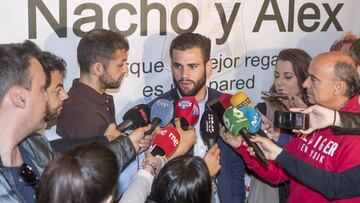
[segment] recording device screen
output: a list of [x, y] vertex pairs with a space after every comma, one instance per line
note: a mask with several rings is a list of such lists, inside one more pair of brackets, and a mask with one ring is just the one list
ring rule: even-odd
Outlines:
[[300, 130], [307, 130], [309, 127], [309, 114], [305, 114], [299, 113], [289, 112], [275, 111], [274, 126], [282, 129], [289, 130], [295, 129]]

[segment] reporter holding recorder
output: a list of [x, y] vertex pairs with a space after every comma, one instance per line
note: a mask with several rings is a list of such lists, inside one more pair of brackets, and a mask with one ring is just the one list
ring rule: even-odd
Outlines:
[[[176, 151], [179, 146], [180, 136], [179, 132], [173, 126], [168, 126], [161, 129], [159, 133], [154, 136], [152, 147], [151, 146], [150, 151], [145, 152], [145, 158], [142, 163], [141, 167], [134, 177], [128, 188], [125, 190], [120, 202], [132, 203], [138, 203], [145, 202], [147, 198], [150, 193], [152, 183], [154, 178], [158, 173], [160, 169], [164, 166], [168, 158]], [[178, 127], [180, 124], [178, 120], [177, 119], [176, 124]], [[188, 147], [190, 148], [193, 143]]]
[[[292, 136], [292, 133], [278, 128], [275, 128], [273, 124], [275, 111], [287, 111], [287, 107], [305, 107], [309, 104], [305, 90], [302, 85], [308, 75], [307, 71], [310, 63], [311, 57], [304, 51], [300, 49], [284, 49], [280, 51], [274, 72], [274, 82], [270, 89], [269, 93], [266, 94], [267, 97], [263, 97], [264, 102], [258, 103], [255, 107], [264, 115], [263, 120], [266, 124], [266, 131], [270, 133], [268, 135], [280, 146], [284, 146], [289, 142]], [[264, 202], [269, 203], [274, 203], [283, 202], [285, 203], [288, 195], [289, 187], [288, 183], [283, 183], [276, 186], [270, 185], [264, 181], [253, 176], [251, 176], [249, 195], [249, 203], [260, 203]], [[245, 92], [240, 92], [235, 94], [232, 99], [233, 103], [241, 103], [246, 100], [251, 103]]]
[[[334, 52], [327, 52], [319, 55], [312, 60], [309, 69], [309, 76], [306, 80], [303, 85], [307, 90], [307, 96], [320, 105], [336, 110], [352, 112], [360, 112], [360, 107], [358, 103], [359, 78], [357, 77], [356, 70], [353, 60], [349, 56]], [[309, 135], [305, 138], [299, 137], [295, 137], [283, 148], [287, 151], [307, 163], [313, 166], [330, 172], [339, 173], [346, 171], [356, 166], [360, 165], [360, 159], [358, 155], [360, 152], [360, 141], [356, 136], [346, 135], [334, 135], [329, 128], [324, 128]], [[332, 200], [325, 197], [290, 174], [283, 168], [271, 161], [268, 167], [264, 167], [258, 160], [251, 156], [241, 144], [241, 138], [235, 138], [228, 134], [221, 135], [227, 143], [235, 148], [238, 153], [242, 155], [248, 167], [270, 183], [276, 184], [290, 179], [290, 190], [288, 202], [328, 202]], [[360, 195], [349, 199], [341, 198], [337, 199], [338, 202], [360, 202]]]
[[336, 134], [349, 134], [356, 135], [360, 134], [360, 114], [358, 113], [347, 112], [332, 110], [318, 105], [314, 105], [306, 109], [300, 108], [291, 108], [290, 111], [295, 112], [303, 113], [305, 114], [309, 114], [310, 118], [310, 128], [306, 130], [294, 130], [295, 132], [299, 132], [304, 134], [308, 134], [314, 131], [314, 130], [321, 129], [329, 126], [331, 130]]
[[[276, 161], [276, 163], [283, 167], [289, 174], [297, 179], [304, 184], [317, 191], [329, 199], [351, 198], [360, 196], [360, 165], [355, 166], [340, 173], [330, 172], [316, 167], [304, 161], [285, 150], [275, 144], [270, 139], [259, 136], [254, 136], [251, 140], [255, 142], [260, 144], [267, 159]], [[252, 149], [249, 149], [251, 154], [253, 154]]]
[[[189, 157], [187, 158], [180, 158], [180, 157], [188, 152], [195, 142], [195, 132], [193, 127], [186, 131], [184, 131], [181, 126], [180, 121], [177, 117], [175, 120], [176, 129], [181, 135], [180, 142], [178, 146], [174, 148], [173, 141], [175, 143], [174, 139], [164, 137], [163, 139], [169, 140], [164, 142], [159, 139], [156, 139], [157, 136], [165, 136], [167, 133], [160, 133], [160, 135], [155, 135], [154, 141], [159, 140], [158, 146], [164, 150], [165, 156], [154, 155], [154, 150], [150, 153], [146, 153], [146, 157], [142, 165], [142, 168], [138, 171], [129, 187], [124, 193], [119, 203], [142, 203], [146, 201], [151, 192], [153, 194], [158, 194], [156, 198], [160, 198], [158, 193], [174, 192], [163, 188], [161, 192], [159, 192], [159, 187], [155, 186], [161, 182], [154, 183], [152, 190], [151, 188], [152, 182], [168, 159], [170, 160], [169, 164], [173, 165], [171, 160], [179, 158], [179, 159], [193, 159]], [[208, 173], [211, 177], [216, 175], [220, 168], [220, 152], [216, 143], [206, 154], [204, 158], [207, 167], [206, 171], [200, 173]], [[179, 174], [177, 180], [180, 182], [174, 181], [165, 184], [170, 188], [173, 187], [181, 187], [181, 183], [186, 180]], [[190, 167], [190, 170], [194, 170], [192, 164], [185, 166], [181, 164], [176, 166], [180, 171], [189, 170], [185, 167]], [[181, 199], [186, 197], [174, 193], [171, 198]], [[189, 191], [193, 197], [202, 196], [201, 195], [193, 191]], [[169, 129], [171, 132], [176, 134], [172, 127], [166, 127], [163, 129]], [[162, 173], [164, 175], [170, 173], [169, 169], [165, 169]], [[209, 197], [211, 197], [211, 192], [208, 193]], [[196, 176], [191, 178], [201, 178]], [[155, 153], [160, 151], [156, 150]], [[170, 200], [168, 201], [172, 202], [174, 201]]]

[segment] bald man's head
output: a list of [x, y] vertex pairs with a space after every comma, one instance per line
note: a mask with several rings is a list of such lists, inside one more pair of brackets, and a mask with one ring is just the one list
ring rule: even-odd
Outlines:
[[350, 56], [339, 52], [326, 52], [314, 57], [310, 64], [309, 70], [309, 77], [303, 84], [304, 88], [307, 88], [307, 93], [310, 101], [331, 108], [342, 106], [337, 104], [343, 103], [353, 96], [358, 93], [359, 87], [359, 78], [354, 61]]

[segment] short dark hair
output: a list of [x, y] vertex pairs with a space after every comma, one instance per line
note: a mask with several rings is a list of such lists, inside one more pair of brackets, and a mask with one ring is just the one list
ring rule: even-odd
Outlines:
[[120, 49], [128, 51], [129, 49], [129, 43], [122, 34], [114, 32], [110, 30], [102, 29], [95, 29], [86, 33], [81, 39], [78, 45], [77, 50], [77, 58], [80, 68], [80, 72], [85, 74], [89, 73], [91, 65], [97, 62], [99, 62], [105, 65], [113, 58], [116, 51]]
[[171, 58], [173, 57], [172, 53], [174, 49], [183, 51], [196, 47], [201, 49], [203, 57], [204, 63], [208, 62], [210, 60], [211, 44], [211, 40], [208, 38], [200, 34], [187, 32], [188, 33], [183, 33], [177, 36], [172, 42], [170, 46], [170, 54]]
[[31, 88], [31, 83], [32, 79], [29, 73], [30, 60], [32, 57], [36, 58], [41, 50], [32, 42], [27, 40], [22, 43], [4, 44], [0, 44], [0, 102], [2, 102], [4, 95], [8, 92], [9, 88], [15, 85], [19, 85], [24, 87]]
[[51, 82], [51, 73], [54, 71], [59, 71], [65, 78], [66, 72], [66, 62], [60, 57], [52, 53], [46, 51], [42, 51], [38, 57], [38, 59], [42, 66], [46, 76], [46, 81], [45, 88], [47, 88], [50, 86]]
[[[293, 48], [289, 49], [284, 49], [280, 51], [277, 61], [281, 60], [284, 61], [289, 61], [291, 64], [296, 77], [298, 81], [298, 86], [300, 90], [301, 95], [300, 95], [304, 102], [308, 104], [306, 92], [302, 85], [308, 76], [308, 71], [311, 60], [311, 58], [309, 54], [303, 50], [301, 49], [296, 48]], [[273, 84], [270, 90], [271, 92], [275, 92], [275, 85]]]
[[66, 153], [62, 157], [52, 160], [43, 173], [39, 191], [38, 202], [42, 203], [49, 202], [55, 203], [70, 202], [86, 203], [89, 202], [99, 202], [103, 201], [111, 195], [115, 191], [119, 174], [119, 167], [115, 155], [108, 148], [96, 143], [78, 145], [77, 147]]
[[355, 40], [352, 44], [351, 43], [350, 49], [349, 51], [351, 56], [355, 62], [357, 66], [360, 66], [360, 39]]
[[158, 175], [155, 179], [152, 186], [152, 190], [149, 198], [153, 201], [161, 203], [184, 203], [182, 202], [191, 203], [210, 203], [212, 194], [211, 178], [206, 164], [202, 158], [188, 155], [184, 155], [176, 158], [168, 162], [161, 170]]

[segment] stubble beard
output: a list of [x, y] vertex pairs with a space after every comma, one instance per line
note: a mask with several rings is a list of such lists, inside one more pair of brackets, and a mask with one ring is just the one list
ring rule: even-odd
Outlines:
[[[192, 80], [188, 80], [180, 79], [179, 81], [175, 81], [175, 79], [173, 79], [176, 87], [179, 91], [182, 96], [195, 96], [206, 84], [206, 74], [204, 73], [202, 77], [196, 82]], [[179, 84], [179, 83], [183, 81], [190, 82], [193, 84], [193, 88], [185, 90], [184, 88], [183, 90]]]

